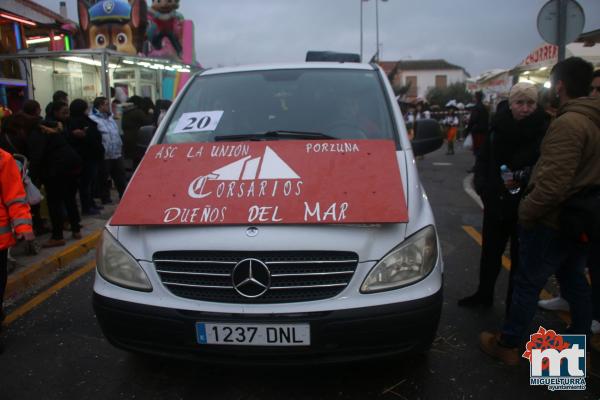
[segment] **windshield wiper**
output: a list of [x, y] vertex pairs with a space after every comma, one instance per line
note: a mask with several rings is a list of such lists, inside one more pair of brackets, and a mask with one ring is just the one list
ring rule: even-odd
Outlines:
[[287, 139], [303, 139], [307, 140], [311, 139], [318, 140], [337, 140], [338, 138], [318, 132], [293, 131], [291, 130], [274, 130], [260, 133], [229, 135], [220, 135], [214, 137], [214, 141], [225, 141], [248, 140], [252, 141], [271, 140], [276, 140], [284, 138]]

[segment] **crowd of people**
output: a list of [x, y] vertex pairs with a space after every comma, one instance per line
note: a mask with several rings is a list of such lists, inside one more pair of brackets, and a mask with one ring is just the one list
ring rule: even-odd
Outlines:
[[[0, 129], [0, 331], [5, 317], [3, 310], [3, 299], [7, 281], [8, 250], [19, 239], [31, 241], [38, 235], [51, 232], [50, 239], [42, 244], [43, 247], [58, 247], [66, 244], [63, 232], [67, 226], [73, 239], [81, 239], [81, 215], [99, 215], [104, 205], [112, 203], [111, 188], [115, 187], [120, 198], [125, 191], [128, 173], [135, 169], [146, 149], [137, 145], [136, 137], [140, 127], [159, 124], [172, 102], [160, 99], [155, 106], [150, 99], [133, 96], [121, 105], [123, 111], [118, 124], [113, 115], [113, 109], [120, 101], [98, 96], [91, 105], [83, 99], [75, 99], [69, 103], [68, 95], [63, 91], [56, 91], [47, 107], [43, 118], [41, 105], [36, 100], [26, 100], [21, 111], [2, 118]], [[27, 181], [44, 192], [50, 223], [48, 228], [39, 202], [31, 203], [30, 193], [26, 188]], [[0, 339], [0, 353], [4, 350]], [[27, 161], [30, 168], [25, 168]]]
[[54, 247], [66, 245], [63, 229], [67, 225], [73, 239], [81, 239], [81, 215], [99, 215], [104, 206], [112, 203], [111, 190], [114, 185], [120, 199], [124, 192], [129, 172], [137, 166], [144, 152], [143, 148], [137, 147], [136, 134], [143, 125], [156, 125], [171, 102], [160, 100], [158, 107], [148, 98], [133, 96], [120, 106], [123, 111], [118, 121], [112, 113], [117, 100], [112, 101], [105, 97], [98, 97], [90, 104], [81, 98], [69, 102], [68, 94], [63, 91], [56, 91], [52, 100], [45, 108], [45, 118], [40, 105], [36, 100], [26, 100], [21, 111], [2, 119], [0, 134], [0, 147], [9, 153], [23, 155], [29, 162], [29, 175], [33, 184], [44, 191], [50, 223], [49, 227], [43, 217], [40, 204], [32, 206], [33, 226], [37, 235], [51, 231], [51, 238], [42, 244], [43, 247]]
[[[500, 102], [492, 117], [483, 103], [483, 93], [476, 92], [474, 104], [467, 112], [468, 120], [463, 122], [457, 115], [458, 108], [455, 102], [449, 102], [438, 120], [444, 132], [448, 155], [454, 154], [454, 143], [457, 137], [457, 127], [464, 125], [463, 137], [469, 137], [476, 164], [466, 172], [473, 173], [473, 185], [483, 204], [482, 246], [477, 287], [474, 293], [458, 300], [458, 306], [468, 308], [488, 308], [494, 305], [496, 283], [502, 267], [502, 259], [508, 243], [511, 263], [505, 302], [505, 320], [500, 332], [483, 331], [480, 336], [480, 346], [485, 353], [510, 365], [518, 364], [537, 307], [571, 312], [571, 322], [567, 330], [568, 334], [600, 334], [600, 71], [581, 58], [572, 57], [555, 65], [551, 73], [551, 89], [539, 91], [533, 83], [521, 82], [512, 86], [508, 99]], [[428, 111], [422, 98], [403, 111], [409, 130], [421, 119], [436, 117]], [[539, 300], [540, 293], [553, 274], [559, 283], [560, 296], [545, 300]]]
[[[410, 138], [413, 141], [415, 134], [414, 128], [418, 125], [419, 120], [432, 118], [438, 121], [442, 128], [444, 137], [447, 147], [446, 155], [455, 155], [455, 142], [469, 136], [470, 143], [469, 147], [476, 157], [484, 141], [485, 135], [488, 130], [489, 114], [483, 103], [483, 92], [476, 92], [474, 98], [474, 103], [470, 104], [466, 108], [462, 103], [458, 103], [454, 100], [449, 101], [443, 108], [437, 107], [437, 111], [433, 112], [429, 110], [429, 104], [422, 98], [418, 97], [411, 103], [399, 102], [402, 114], [404, 115]], [[473, 172], [474, 168], [473, 166], [468, 172]]]
[[[540, 105], [538, 89], [532, 84], [524, 82], [513, 85], [507, 102], [499, 105], [487, 132], [481, 128], [482, 142], [477, 153], [474, 171], [474, 186], [484, 205], [482, 241], [478, 287], [475, 293], [459, 300], [460, 307], [491, 307], [494, 302], [494, 292], [506, 245], [510, 242], [511, 266], [506, 301], [505, 319], [500, 331], [483, 331], [480, 336], [480, 346], [484, 352], [508, 365], [518, 365], [538, 305], [545, 305], [538, 297], [551, 276], [555, 276], [560, 286], [560, 291], [571, 312], [571, 321], [566, 333], [588, 335], [600, 332], [600, 259], [598, 255], [600, 246], [600, 199], [600, 72], [583, 59], [572, 57], [556, 64], [551, 72], [552, 95], [548, 104]], [[587, 270], [591, 279], [591, 286], [586, 277]]]

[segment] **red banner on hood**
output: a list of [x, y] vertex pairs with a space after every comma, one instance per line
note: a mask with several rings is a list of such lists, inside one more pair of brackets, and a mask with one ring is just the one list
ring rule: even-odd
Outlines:
[[337, 140], [333, 141], [282, 141], [191, 143], [172, 145], [155, 145], [149, 149], [128, 188], [111, 221], [111, 225], [215, 225], [385, 223], [407, 222], [408, 216], [394, 142], [385, 140]]

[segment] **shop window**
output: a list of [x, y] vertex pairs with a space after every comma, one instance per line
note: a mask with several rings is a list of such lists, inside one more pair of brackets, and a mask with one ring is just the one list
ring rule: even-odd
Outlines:
[[154, 80], [155, 78], [155, 76], [154, 71], [142, 70], [140, 72], [140, 79], [145, 80]]
[[130, 69], [118, 69], [113, 72], [113, 79], [118, 80], [124, 80], [129, 79], [134, 80], [135, 78], [135, 74], [134, 70]]

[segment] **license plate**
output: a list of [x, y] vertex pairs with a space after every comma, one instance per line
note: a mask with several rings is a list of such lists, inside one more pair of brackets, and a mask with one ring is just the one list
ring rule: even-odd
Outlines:
[[239, 324], [211, 323], [197, 322], [196, 326], [197, 340], [199, 344], [238, 345], [261, 346], [306, 346], [310, 345], [310, 329], [309, 324]]

